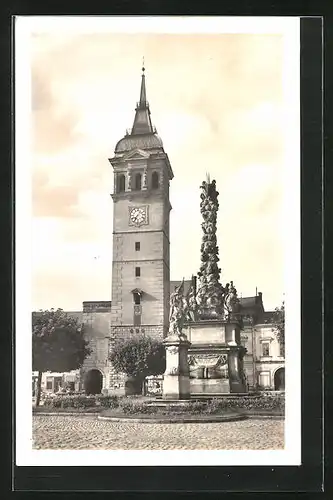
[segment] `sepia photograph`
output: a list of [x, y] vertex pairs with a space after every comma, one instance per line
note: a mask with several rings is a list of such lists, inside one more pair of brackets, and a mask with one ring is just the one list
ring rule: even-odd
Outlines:
[[93, 17], [17, 17], [16, 22], [16, 87], [16, 326], [16, 452], [18, 465], [192, 465], [300, 465], [300, 214], [299, 18]]

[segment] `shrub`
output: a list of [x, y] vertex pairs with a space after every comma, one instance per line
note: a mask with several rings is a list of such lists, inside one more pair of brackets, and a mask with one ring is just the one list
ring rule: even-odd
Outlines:
[[98, 395], [96, 398], [96, 405], [99, 405], [105, 408], [117, 408], [119, 405], [119, 399], [117, 396], [113, 395]]
[[269, 396], [261, 395], [257, 397], [224, 397], [220, 399], [215, 398], [209, 401], [207, 409], [208, 413], [215, 413], [225, 409], [246, 410], [277, 410], [284, 411], [285, 405], [285, 400], [284, 396], [273, 394]]
[[75, 408], [87, 408], [96, 406], [96, 399], [93, 395], [92, 397], [88, 396], [80, 396], [76, 397], [69, 397], [71, 401], [70, 400], [71, 405]]
[[58, 395], [60, 396], [47, 397], [44, 402], [44, 406], [52, 408], [90, 408], [96, 406], [96, 398], [88, 396], [80, 395]]
[[201, 413], [205, 413], [207, 408], [207, 402], [199, 401], [191, 401], [193, 402], [189, 402], [189, 404], [184, 406], [182, 409], [184, 410], [184, 413], [197, 414]]
[[133, 380], [130, 381], [136, 393], [142, 393], [142, 385], [146, 376], [162, 374], [165, 370], [165, 349], [163, 343], [146, 335], [141, 335], [125, 339], [119, 339], [113, 347], [109, 358], [116, 372], [125, 374]]
[[120, 400], [119, 401], [119, 405], [124, 414], [150, 414], [158, 412], [158, 408], [153, 406], [147, 405], [147, 403], [143, 401], [133, 399], [129, 398], [124, 398]]

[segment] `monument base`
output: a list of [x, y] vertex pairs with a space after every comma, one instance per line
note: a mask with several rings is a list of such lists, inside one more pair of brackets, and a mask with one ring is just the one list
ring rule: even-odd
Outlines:
[[243, 357], [246, 351], [240, 342], [240, 325], [238, 321], [230, 321], [220, 320], [214, 319], [209, 320], [205, 319], [186, 323], [183, 331], [191, 343], [189, 351], [190, 388], [191, 394], [206, 396], [212, 394], [247, 393], [247, 387], [244, 375], [243, 364]]
[[188, 363], [188, 349], [191, 344], [187, 339], [185, 335], [169, 335], [163, 342], [166, 349], [166, 369], [163, 380], [163, 399], [170, 399], [177, 400], [190, 398], [190, 387]]
[[230, 387], [228, 379], [190, 379], [190, 388], [191, 394], [202, 395], [217, 394], [224, 393], [230, 393]]
[[176, 375], [165, 375], [163, 381], [163, 399], [176, 400], [190, 399], [190, 382], [188, 376]]

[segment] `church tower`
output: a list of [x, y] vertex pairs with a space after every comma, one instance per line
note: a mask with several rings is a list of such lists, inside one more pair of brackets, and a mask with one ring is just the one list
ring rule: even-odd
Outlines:
[[163, 143], [151, 121], [150, 110], [146, 95], [145, 68], [142, 67], [140, 98], [136, 105], [133, 127], [116, 145], [114, 157], [109, 160], [114, 170], [113, 213], [113, 242], [111, 332], [113, 338], [144, 334], [162, 339], [167, 334], [168, 326], [170, 282], [169, 231], [169, 220], [171, 207], [169, 199], [169, 186], [173, 173], [168, 157], [163, 148]]

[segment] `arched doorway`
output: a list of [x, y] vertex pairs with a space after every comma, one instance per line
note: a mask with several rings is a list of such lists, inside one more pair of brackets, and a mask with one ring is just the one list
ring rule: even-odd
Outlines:
[[284, 391], [285, 389], [285, 370], [284, 368], [280, 368], [278, 369], [277, 369], [274, 375], [274, 389], [277, 391]]
[[96, 369], [91, 369], [93, 370], [88, 371], [85, 377], [84, 384], [85, 392], [87, 395], [100, 394], [102, 391], [103, 380], [103, 376], [101, 372], [100, 371]]

